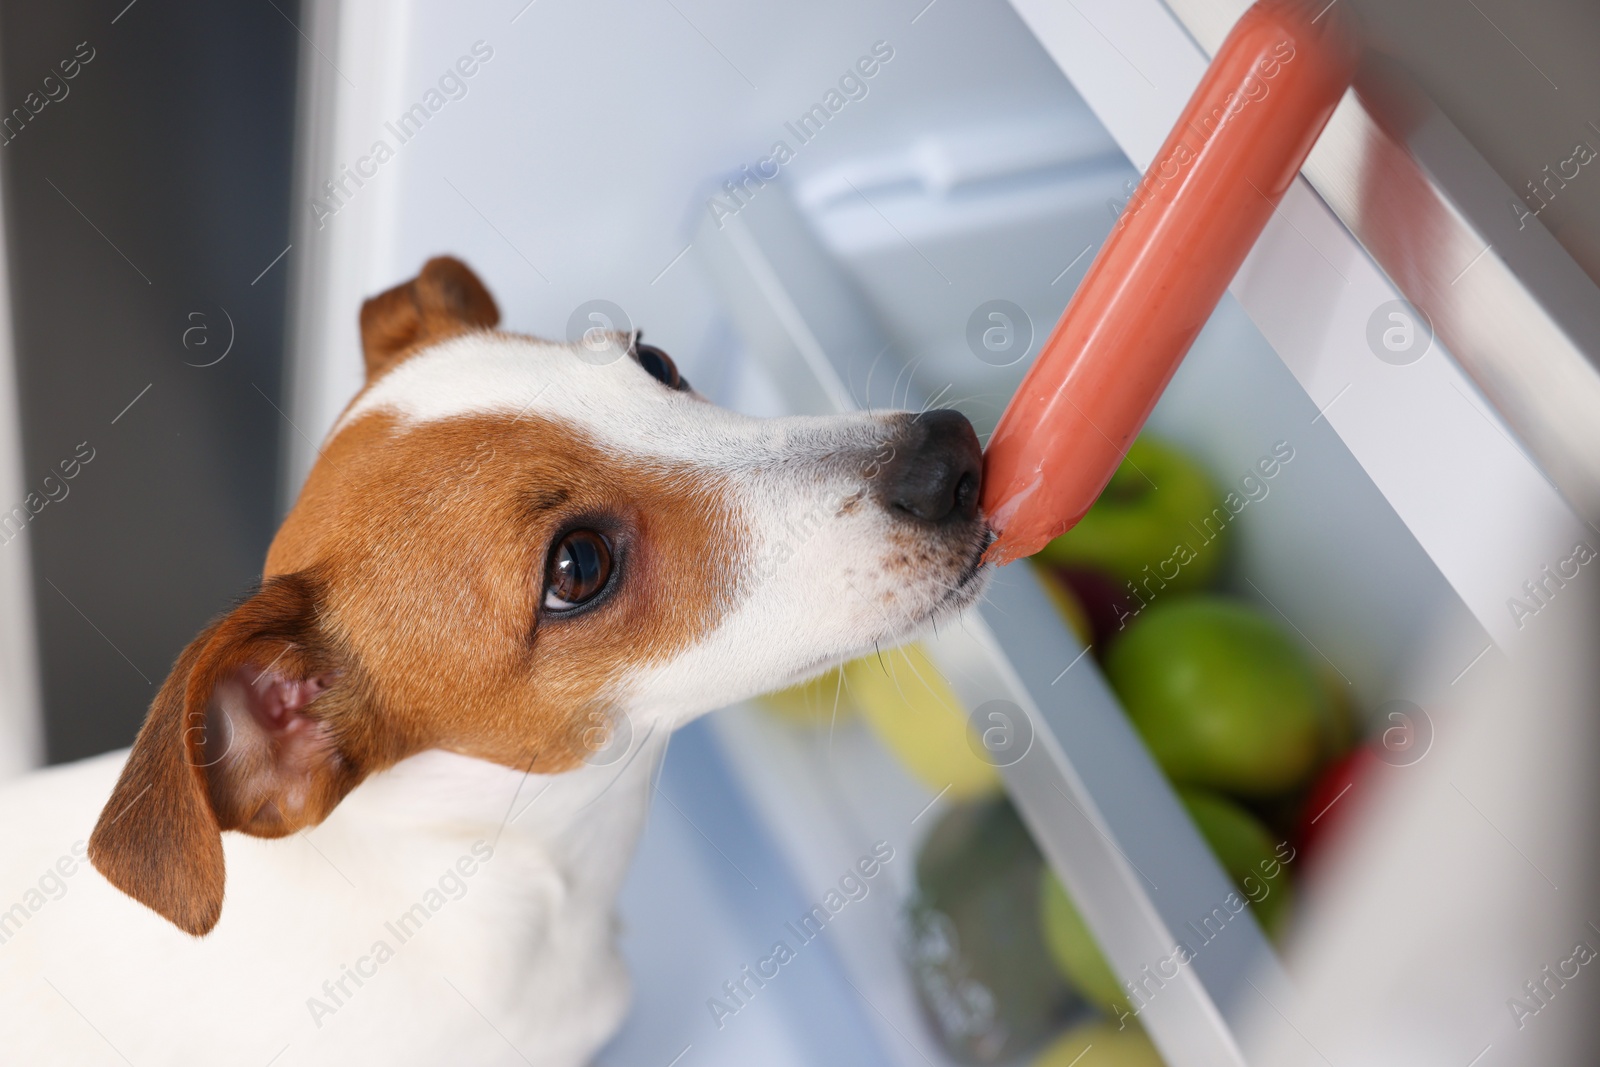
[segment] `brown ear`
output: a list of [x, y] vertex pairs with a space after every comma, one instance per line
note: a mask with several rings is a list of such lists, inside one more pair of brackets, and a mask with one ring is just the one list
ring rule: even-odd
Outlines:
[[369, 384], [407, 353], [460, 333], [496, 326], [501, 318], [493, 297], [471, 269], [454, 257], [442, 256], [428, 260], [417, 277], [366, 301], [359, 315], [367, 379]]
[[224, 888], [223, 829], [237, 829], [261, 836], [280, 836], [319, 822], [365, 774], [341, 749], [331, 718], [338, 718], [344, 682], [320, 632], [314, 582], [298, 574], [275, 577], [226, 617], [212, 623], [183, 651], [155, 699], [117, 783], [89, 840], [89, 860], [111, 883], [193, 935], [205, 934], [219, 921]]

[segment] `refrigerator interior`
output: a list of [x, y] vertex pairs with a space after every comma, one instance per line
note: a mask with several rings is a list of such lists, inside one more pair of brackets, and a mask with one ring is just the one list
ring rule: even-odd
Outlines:
[[[848, 387], [858, 405], [955, 406], [986, 434], [1070, 296], [1138, 172], [1008, 4], [815, 5], [783, 11], [717, 3], [566, 7], [515, 2], [465, 6], [334, 4], [312, 13], [337, 46], [320, 77], [329, 148], [303, 162], [307, 259], [328, 272], [320, 314], [303, 277], [292, 413], [304, 434], [287, 442], [290, 492], [315, 456], [311, 446], [360, 383], [354, 312], [358, 299], [410, 276], [427, 256], [447, 252], [468, 260], [498, 297], [509, 329], [571, 339], [598, 304], [667, 350], [708, 398], [754, 415], [794, 411], [794, 397], [763, 358], [764, 338], [741, 331], [741, 295], [720, 282], [713, 264], [720, 216], [788, 211], [865, 311]], [[670, 745], [651, 819], [622, 901], [623, 942], [635, 976], [635, 1008], [603, 1064], [950, 1063], [928, 1034], [902, 959], [901, 905], [912, 890], [916, 849], [950, 803], [906, 773], [859, 720], [796, 725], [751, 704], [722, 711], [684, 730]], [[1414, 665], [1450, 640], [1449, 657], [1465, 663], [1488, 640], [1448, 581], [1245, 311], [1227, 296], [1156, 408], [1148, 430], [1188, 449], [1223, 488], [1241, 487], [1264, 455], [1285, 444], [1294, 456], [1235, 519], [1235, 551], [1223, 588], [1278, 619], [1369, 713], [1388, 699], [1428, 699]], [[481, 43], [490, 52], [473, 79], [355, 193], [316, 207], [319, 190], [449, 69]], [[756, 993], [734, 1001], [726, 990], [881, 841], [894, 852], [868, 891]], [[998, 357], [974, 347], [972, 324], [993, 300], [1015, 307], [1009, 327], [1029, 337]], [[843, 102], [814, 133], [793, 124], [835, 90]]]
[[[1481, 632], [1437, 569], [1245, 314], [1230, 297], [1219, 308], [1157, 407], [1147, 430], [1199, 456], [1217, 482], [1243, 494], [1260, 458], [1287, 442], [1294, 457], [1237, 519], [1236, 555], [1221, 588], [1282, 621], [1315, 660], [1350, 688], [1356, 706], [1368, 713], [1391, 699], [1425, 700], [1426, 684], [1410, 675], [1417, 657], [1438, 654], [1439, 635], [1448, 633], [1465, 660], [1478, 650], [1469, 643]], [[1025, 363], [994, 368], [975, 357], [966, 338], [968, 311], [998, 296], [1020, 305], [1034, 323], [1052, 324], [1071, 291], [1050, 284], [1052, 260], [1104, 237], [1127, 164], [1101, 157], [1075, 168], [1022, 180], [1007, 174], [958, 203], [912, 185], [878, 203], [886, 218], [858, 211], [845, 221], [813, 208], [808, 219], [854, 285], [864, 292], [894, 351], [906, 354], [904, 373], [855, 383], [879, 407], [910, 397], [945, 397], [987, 433]], [[907, 773], [859, 720], [795, 726], [751, 704], [719, 713], [708, 725], [735, 777], [806, 889], [818, 900], [855, 855], [883, 838], [912, 858], [948, 803]], [[952, 1062], [927, 1034], [903, 962], [906, 931], [896, 912], [914, 889], [910, 863], [893, 871], [892, 896], [870, 918], [857, 912], [834, 946], [891, 1063]], [[785, 412], [784, 400], [757, 360], [737, 358], [725, 401], [765, 415]], [[949, 284], [928, 261], [949, 267]], [[706, 996], [724, 996], [715, 982]]]

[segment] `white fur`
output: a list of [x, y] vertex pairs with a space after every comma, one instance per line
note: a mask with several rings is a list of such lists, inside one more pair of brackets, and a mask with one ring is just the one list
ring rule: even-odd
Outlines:
[[[644, 816], [658, 737], [632, 761], [550, 777], [528, 776], [488, 763], [440, 752], [423, 753], [359, 786], [319, 828], [281, 841], [225, 833], [228, 885], [222, 919], [211, 935], [195, 940], [122, 894], [79, 858], [58, 899], [26, 893], [86, 839], [126, 755], [125, 751], [38, 773], [0, 792], [0, 840], [6, 842], [0, 908], [40, 904], [24, 919], [13, 912], [0, 948], [0, 1062], [21, 1064], [264, 1065], [287, 1046], [278, 1064], [582, 1064], [612, 1033], [627, 1008], [627, 979], [613, 944], [610, 909]], [[402, 943], [391, 927], [453, 870], [465, 892], [449, 898]], [[373, 973], [358, 986], [348, 977], [338, 1003], [322, 987], [356, 965]], [[493, 851], [467, 878], [454, 866], [481, 840]], [[395, 953], [380, 965], [370, 954], [380, 940]]]
[[[653, 768], [667, 733], [699, 713], [791, 681], [862, 651], [906, 639], [938, 612], [958, 610], [978, 594], [979, 581], [952, 592], [950, 567], [890, 575], [883, 559], [892, 521], [870, 498], [871, 459], [894, 427], [884, 416], [756, 420], [664, 388], [626, 358], [594, 366], [575, 348], [487, 334], [459, 339], [409, 359], [357, 400], [334, 433], [377, 410], [399, 417], [403, 425], [487, 412], [536, 415], [632, 456], [716, 470], [725, 475], [751, 543], [703, 549], [739, 553], [721, 621], [672, 663], [634, 674], [612, 696], [631, 726], [633, 745], [623, 760], [549, 778], [439, 752], [417, 756], [359, 786], [316, 830], [280, 841], [225, 833], [228, 880], [221, 922], [206, 938], [194, 940], [109, 885], [80, 854], [126, 754], [116, 753], [33, 775], [0, 791], [0, 1058], [9, 1063], [136, 1064], [580, 1064], [588, 1061], [627, 1010], [627, 979], [614, 945], [611, 909], [648, 805]], [[477, 863], [460, 899], [445, 900], [403, 945], [391, 926], [465, 857]], [[379, 965], [372, 952], [381, 941], [394, 955]], [[528, 419], [507, 432], [547, 432]], [[357, 987], [346, 966], [369, 971]]]
[[[959, 610], [977, 596], [977, 583], [956, 593], [949, 588], [953, 575], [932, 570], [908, 577], [889, 573], [883, 563], [891, 520], [870, 499], [848, 516], [840, 516], [839, 502], [869, 493], [873, 460], [893, 437], [893, 416], [866, 414], [825, 417], [752, 418], [709, 404], [697, 395], [666, 390], [616, 347], [608, 351], [483, 332], [447, 342], [400, 365], [352, 404], [335, 431], [379, 410], [413, 424], [487, 413], [546, 419], [577, 428], [606, 450], [719, 472], [736, 484], [734, 500], [752, 531], [744, 579], [727, 593], [738, 605], [687, 656], [634, 682], [646, 697], [648, 722], [675, 727], [705, 711], [800, 678], [848, 657], [902, 642], [923, 628], [935, 613]], [[708, 551], [733, 551], [733, 546], [708, 546]]]

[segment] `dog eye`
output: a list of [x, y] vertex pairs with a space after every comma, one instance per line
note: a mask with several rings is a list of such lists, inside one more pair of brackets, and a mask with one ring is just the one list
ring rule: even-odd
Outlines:
[[544, 607], [553, 611], [565, 611], [578, 607], [591, 600], [605, 588], [612, 571], [612, 556], [608, 543], [599, 533], [589, 530], [577, 530], [566, 535], [556, 546], [550, 557], [545, 586]]
[[680, 375], [672, 359], [662, 350], [652, 345], [637, 343], [634, 350], [634, 358], [644, 370], [663, 384], [675, 390], [687, 390], [689, 386], [687, 380]]

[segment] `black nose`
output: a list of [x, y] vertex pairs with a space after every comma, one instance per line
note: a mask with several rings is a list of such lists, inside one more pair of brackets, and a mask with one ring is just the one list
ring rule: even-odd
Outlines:
[[880, 503], [886, 508], [931, 524], [976, 518], [980, 498], [982, 454], [976, 434], [968, 419], [954, 410], [938, 410], [907, 418], [893, 444], [894, 456], [884, 465], [877, 494]]

